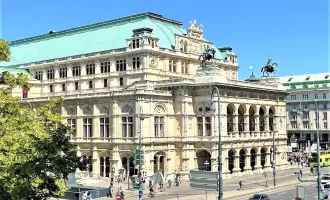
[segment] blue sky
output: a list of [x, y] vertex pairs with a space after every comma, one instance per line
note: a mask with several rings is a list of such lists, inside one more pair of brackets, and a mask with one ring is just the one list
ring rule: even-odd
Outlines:
[[51, 30], [61, 30], [147, 11], [154, 12], [175, 20], [183, 22], [186, 28], [189, 21], [196, 19], [198, 23], [204, 25], [204, 37], [208, 40], [213, 42], [217, 47], [230, 46], [239, 57], [239, 79], [245, 79], [250, 75], [249, 66], [253, 63], [255, 75], [260, 76], [260, 69], [270, 57], [279, 64], [278, 69], [278, 76], [289, 75], [328, 72], [329, 68], [329, 36], [329, 5], [328, 0], [309, 1], [305, 0], [278, 0], [274, 1], [256, 0], [232, 0], [228, 1], [220, 0], [199, 1], [173, 0], [160, 1], [154, 0], [133, 1], [129, 0], [114, 1], [110, 0], [58, 0], [54, 1], [42, 0], [25, 1], [19, 0], [0, 0], [0, 14], [0, 37], [10, 41], [26, 37], [47, 33]]

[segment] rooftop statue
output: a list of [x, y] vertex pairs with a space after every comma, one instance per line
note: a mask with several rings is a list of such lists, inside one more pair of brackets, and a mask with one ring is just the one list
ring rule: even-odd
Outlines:
[[214, 48], [208, 48], [204, 50], [206, 51], [204, 53], [199, 56], [199, 60], [201, 60], [201, 67], [205, 67], [206, 65], [206, 61], [209, 61], [214, 59], [215, 53], [216, 52]]
[[272, 59], [268, 59], [268, 60], [265, 66], [261, 68], [261, 72], [263, 73], [263, 77], [265, 77], [265, 72], [267, 75], [268, 77], [269, 75], [269, 73], [274, 73], [275, 76], [276, 68], [278, 65], [278, 63], [272, 62]]

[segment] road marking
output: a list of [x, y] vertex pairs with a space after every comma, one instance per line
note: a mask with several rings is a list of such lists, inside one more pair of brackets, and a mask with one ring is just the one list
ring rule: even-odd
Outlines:
[[288, 192], [283, 192], [281, 193], [277, 194], [280, 195], [287, 193]]

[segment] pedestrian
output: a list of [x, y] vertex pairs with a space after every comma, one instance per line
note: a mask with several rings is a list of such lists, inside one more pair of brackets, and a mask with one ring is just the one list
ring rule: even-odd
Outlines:
[[243, 185], [243, 182], [241, 181], [239, 181], [239, 190], [241, 190]]
[[310, 167], [310, 171], [311, 177], [314, 173], [312, 172], [314, 171], [313, 167]]
[[302, 179], [302, 174], [303, 174], [301, 169], [300, 171], [300, 175]]
[[114, 193], [113, 185], [110, 185], [109, 190], [109, 197], [112, 198], [113, 198], [113, 191]]
[[169, 179], [168, 182], [169, 186], [168, 187], [170, 188], [172, 183], [171, 179]]

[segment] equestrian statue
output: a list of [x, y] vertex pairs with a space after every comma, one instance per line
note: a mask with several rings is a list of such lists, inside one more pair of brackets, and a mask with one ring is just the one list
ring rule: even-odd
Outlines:
[[263, 73], [263, 77], [265, 77], [265, 72], [267, 75], [268, 77], [269, 75], [269, 73], [274, 73], [275, 76], [276, 68], [278, 65], [278, 63], [272, 62], [272, 59], [268, 59], [268, 60], [265, 66], [261, 68], [261, 72]]
[[212, 61], [214, 58], [216, 50], [212, 48], [207, 48], [207, 50], [206, 48], [204, 53], [199, 56], [199, 60], [201, 60], [201, 67], [205, 67], [206, 65], [206, 61]]

